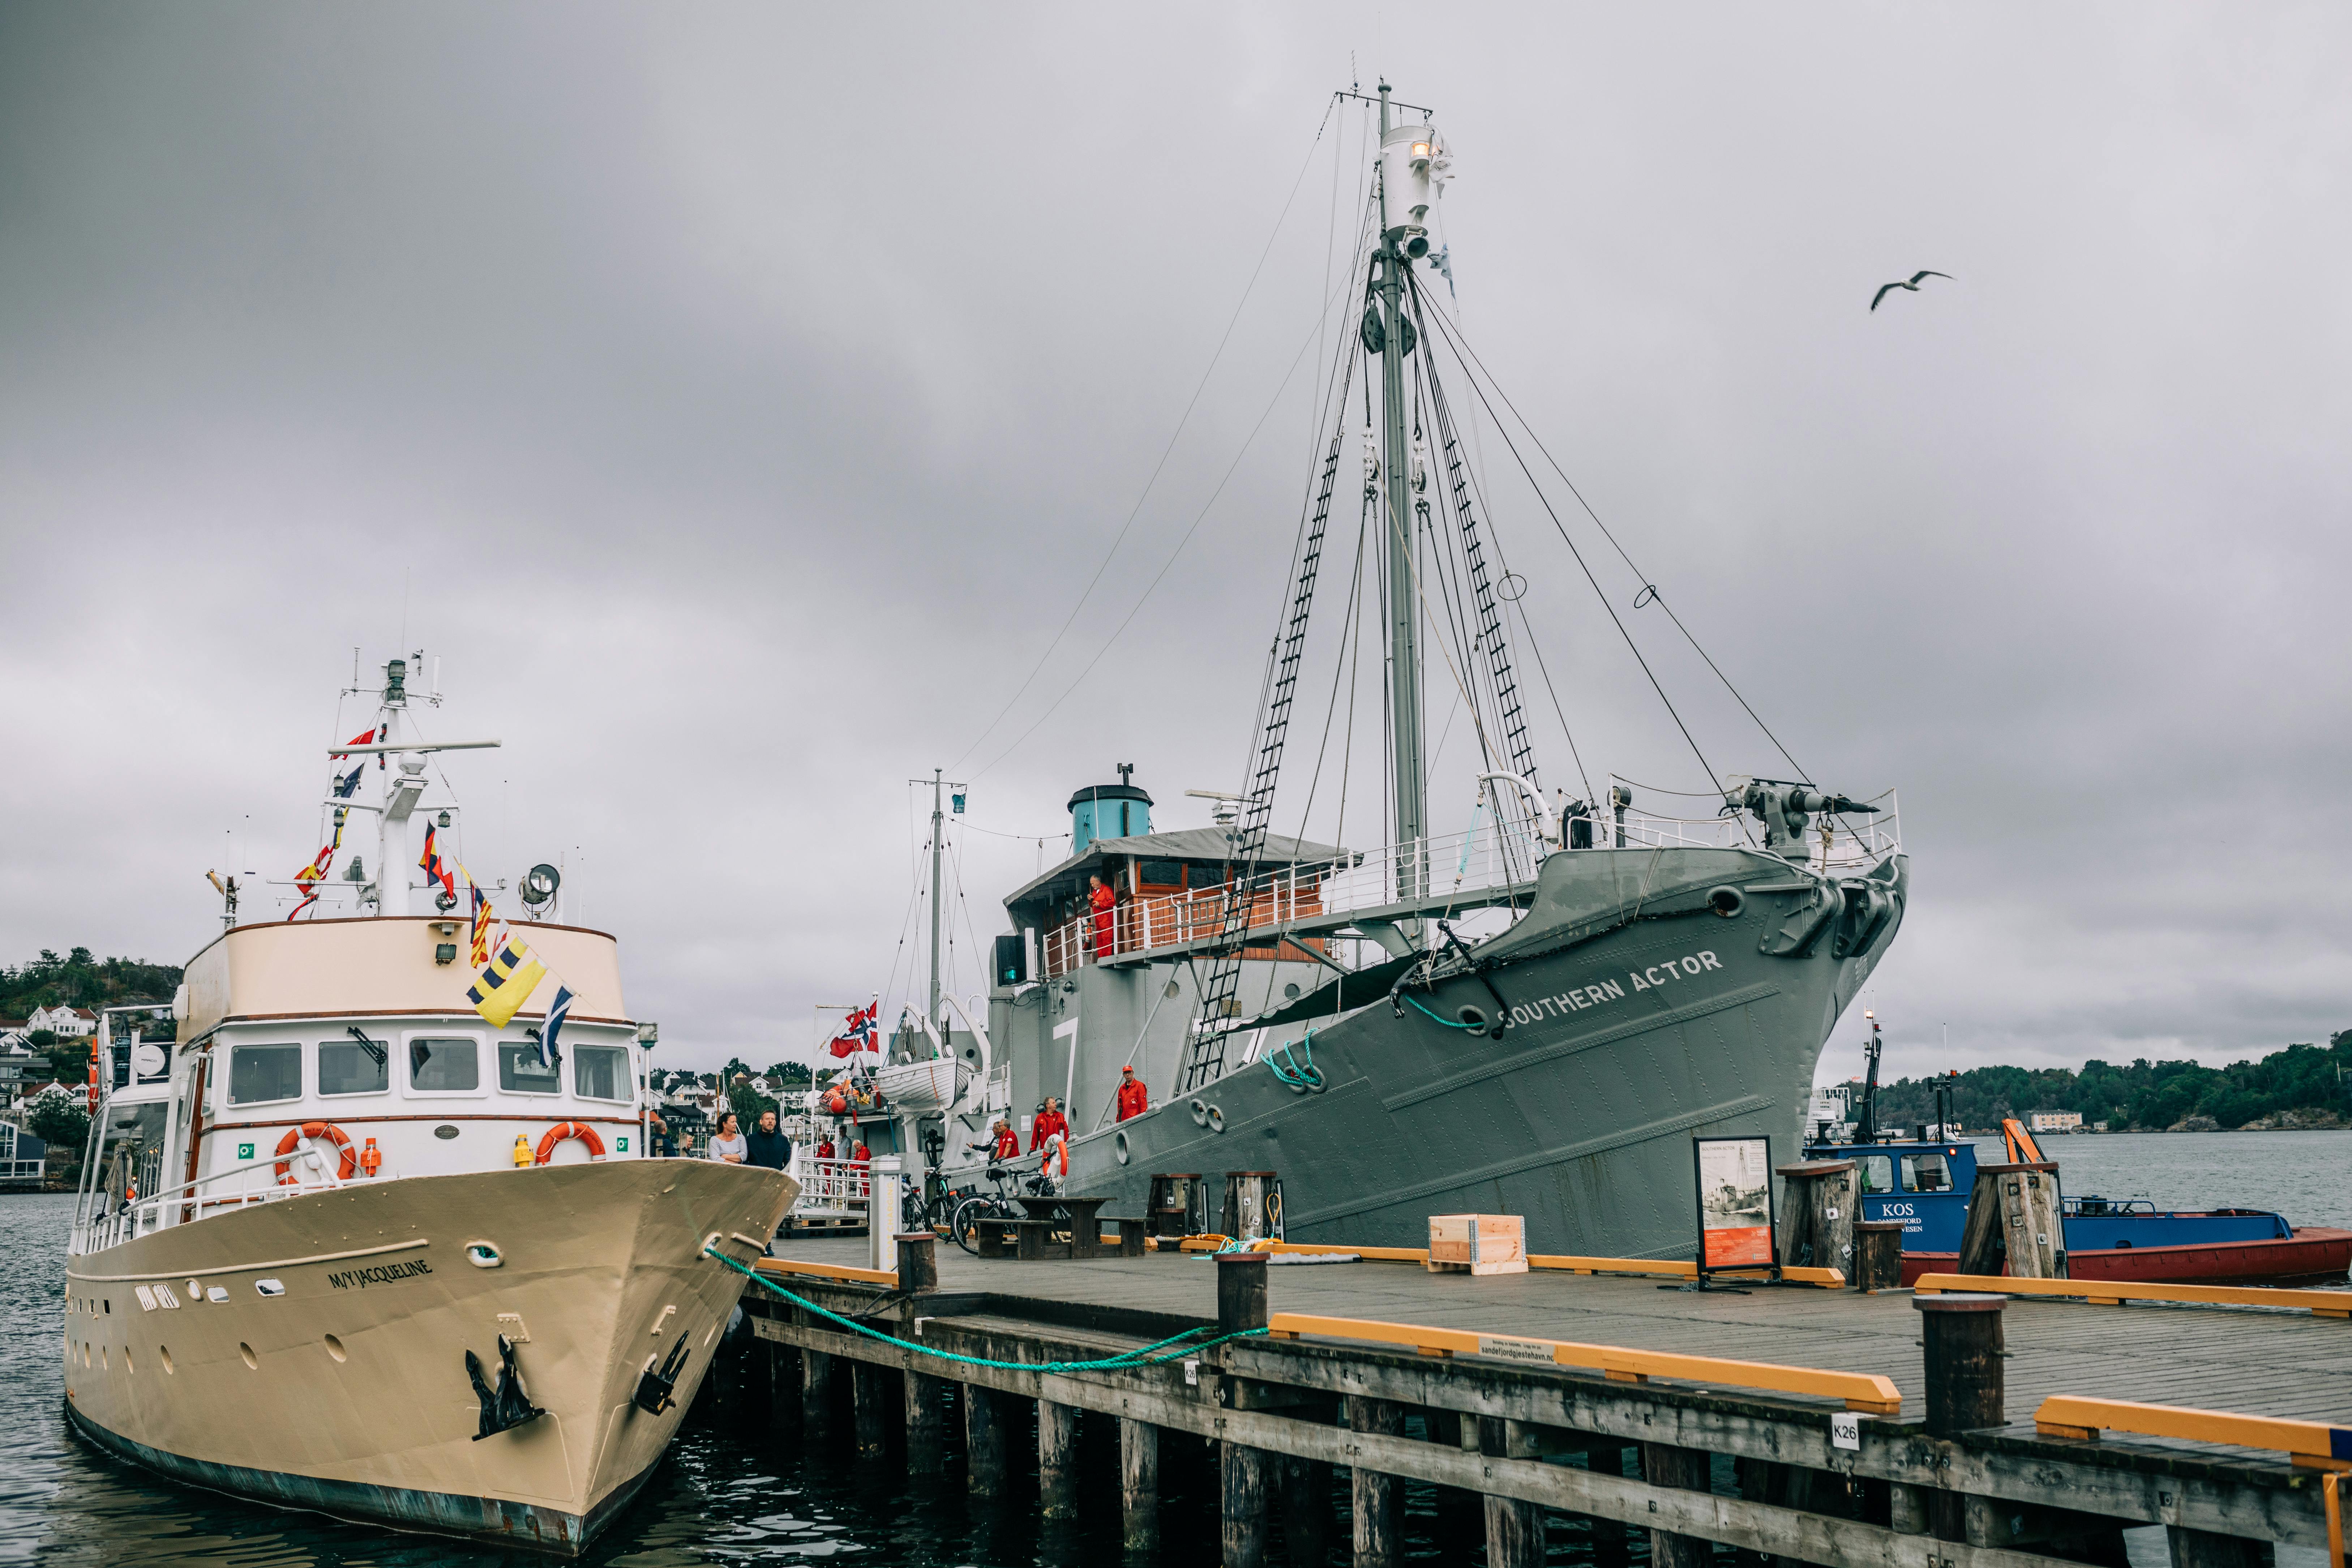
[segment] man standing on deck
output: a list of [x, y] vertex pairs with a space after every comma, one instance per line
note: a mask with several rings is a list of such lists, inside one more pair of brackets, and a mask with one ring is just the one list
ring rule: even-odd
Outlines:
[[[779, 1128], [777, 1110], [771, 1109], [762, 1110], [756, 1127], [746, 1137], [748, 1165], [783, 1171], [788, 1167], [792, 1153], [791, 1140]], [[791, 1216], [788, 1211], [779, 1233], [789, 1235], [792, 1226]], [[773, 1257], [773, 1239], [766, 1249]]]
[[1029, 1151], [1037, 1152], [1055, 1135], [1067, 1136], [1068, 1122], [1058, 1108], [1057, 1100], [1049, 1096], [1045, 1100], [1043, 1107], [1034, 1119]]
[[1141, 1114], [1148, 1107], [1148, 1089], [1135, 1077], [1135, 1068], [1130, 1064], [1122, 1068], [1122, 1077], [1117, 1091], [1117, 1120], [1122, 1121]]

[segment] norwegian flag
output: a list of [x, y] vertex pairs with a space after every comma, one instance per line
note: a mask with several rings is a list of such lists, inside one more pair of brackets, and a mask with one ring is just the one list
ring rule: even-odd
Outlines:
[[878, 997], [866, 1008], [854, 1010], [849, 1013], [841, 1030], [829, 1044], [830, 1052], [837, 1058], [845, 1058], [863, 1050], [879, 1051]]

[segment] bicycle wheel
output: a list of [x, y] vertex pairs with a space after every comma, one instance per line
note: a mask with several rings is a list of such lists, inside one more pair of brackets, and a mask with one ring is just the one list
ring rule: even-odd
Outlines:
[[1000, 1205], [993, 1198], [975, 1196], [965, 1199], [956, 1206], [950, 1223], [950, 1233], [957, 1245], [974, 1257], [978, 1257], [978, 1229], [976, 1220], [1001, 1216]]
[[929, 1208], [923, 1194], [911, 1190], [902, 1197], [900, 1219], [901, 1233], [910, 1233], [930, 1229], [931, 1222]]

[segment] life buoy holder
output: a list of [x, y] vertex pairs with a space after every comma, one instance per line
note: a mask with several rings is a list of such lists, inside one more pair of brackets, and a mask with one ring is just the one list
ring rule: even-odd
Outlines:
[[[339, 1181], [350, 1181], [358, 1168], [358, 1155], [349, 1137], [341, 1128], [331, 1122], [313, 1121], [289, 1129], [277, 1145], [275, 1152], [281, 1156], [291, 1154], [301, 1139], [331, 1139], [340, 1151]], [[291, 1161], [281, 1158], [275, 1163], [274, 1172], [278, 1184], [295, 1184], [297, 1178], [291, 1173]]]
[[535, 1154], [535, 1164], [543, 1166], [551, 1163], [557, 1145], [569, 1139], [576, 1138], [586, 1144], [591, 1160], [604, 1160], [606, 1151], [601, 1137], [590, 1124], [575, 1121], [565, 1121], [551, 1129], [537, 1144]]

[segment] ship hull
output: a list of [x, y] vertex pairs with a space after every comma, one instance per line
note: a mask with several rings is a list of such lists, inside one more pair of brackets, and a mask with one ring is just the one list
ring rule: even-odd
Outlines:
[[[100, 1447], [178, 1480], [347, 1520], [575, 1554], [625, 1505], [657, 1465], [699, 1384], [744, 1279], [700, 1255], [712, 1235], [736, 1258], [752, 1257], [772, 1234], [797, 1189], [782, 1173], [703, 1162], [634, 1160], [360, 1184], [178, 1226], [72, 1260], [65, 1331], [68, 1411], [74, 1426]], [[477, 1441], [481, 1410], [464, 1362], [471, 1350], [496, 1383], [500, 1333], [517, 1341], [516, 1363], [539, 1417]], [[667, 1356], [682, 1340], [687, 1350], [668, 1409], [649, 1413], [631, 1398], [649, 1360]], [[472, 1261], [476, 1242], [490, 1244], [496, 1267]]]
[[[1803, 922], [1808, 879], [1766, 856], [1729, 849], [1580, 851], [1547, 861], [1533, 908], [1506, 934], [1478, 950], [1486, 972], [1443, 978], [1413, 1005], [1374, 1005], [1306, 1036], [1303, 1023], [1269, 1030], [1255, 1061], [1072, 1145], [1072, 1189], [1113, 1198], [1112, 1213], [1141, 1214], [1153, 1173], [1278, 1173], [1291, 1239], [1344, 1245], [1425, 1246], [1430, 1214], [1486, 1211], [1524, 1215], [1531, 1250], [1642, 1258], [1691, 1258], [1697, 1248], [1693, 1136], [1769, 1135], [1775, 1160], [1798, 1160], [1813, 1070], [1829, 1032], [1895, 935], [1908, 869], [1898, 855], [1873, 873], [1887, 910], [1867, 944], [1841, 957], [1837, 920], [1790, 952], [1784, 933]], [[1493, 1020], [1497, 994], [1510, 1024], [1499, 1039], [1441, 1023], [1473, 1006]], [[1265, 1058], [1297, 1066], [1309, 1050], [1324, 1086], [1302, 1090], [1283, 1082]], [[1710, 895], [1721, 887], [1746, 888], [1734, 915], [1719, 915]]]

